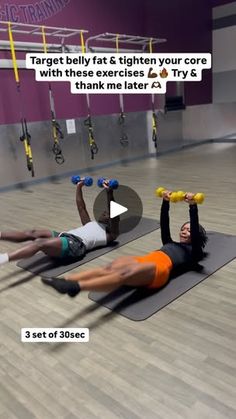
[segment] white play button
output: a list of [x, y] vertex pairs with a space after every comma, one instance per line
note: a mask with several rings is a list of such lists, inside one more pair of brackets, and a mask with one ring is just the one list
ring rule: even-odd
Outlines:
[[127, 210], [128, 212], [128, 208], [125, 207], [113, 201], [111, 201], [110, 204], [110, 218], [113, 218], [118, 216], [126, 212]]
[[[142, 219], [143, 207], [142, 202], [139, 196], [133, 189], [126, 186], [120, 184], [118, 188], [113, 191], [114, 195], [114, 200], [113, 198], [109, 205], [109, 209], [111, 221], [116, 220], [119, 220], [119, 229], [120, 234], [126, 233], [134, 229]], [[108, 209], [107, 204], [107, 190], [103, 189], [97, 196], [94, 202], [93, 211], [94, 219], [99, 223], [103, 215], [107, 214]], [[120, 221], [118, 218], [120, 215]]]

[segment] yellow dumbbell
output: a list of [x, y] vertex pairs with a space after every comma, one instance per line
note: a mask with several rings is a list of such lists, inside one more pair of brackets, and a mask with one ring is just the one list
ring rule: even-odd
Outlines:
[[173, 203], [175, 203], [179, 201], [178, 195], [177, 192], [176, 193], [175, 191], [171, 193], [170, 196], [170, 201]]
[[202, 204], [205, 198], [205, 195], [202, 193], [196, 193], [193, 198], [196, 203], [198, 204]]
[[[198, 204], [202, 204], [205, 198], [205, 195], [202, 193], [196, 193], [193, 198], [194, 201]], [[175, 194], [177, 194], [177, 201], [183, 201], [185, 198], [186, 194], [187, 193], [183, 191], [179, 191]]]
[[186, 195], [186, 192], [180, 190], [176, 192], [178, 201], [183, 201]]
[[[155, 191], [157, 196], [162, 198], [164, 193], [166, 190], [165, 188], [161, 187], [160, 187], [155, 190], [157, 191]], [[171, 192], [170, 199], [171, 202], [176, 202], [178, 201], [177, 192]]]
[[164, 193], [166, 189], [164, 187], [161, 187], [157, 188], [155, 192], [157, 196], [162, 198], [163, 197], [163, 193]]

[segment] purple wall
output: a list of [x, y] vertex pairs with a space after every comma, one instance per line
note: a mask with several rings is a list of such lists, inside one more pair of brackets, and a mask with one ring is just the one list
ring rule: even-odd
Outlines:
[[[180, 0], [170, 1], [168, 7], [166, 2], [158, 2], [157, 8], [157, 1], [147, 0], [147, 10], [149, 10], [146, 21], [147, 35], [152, 35], [167, 38], [167, 43], [159, 45], [158, 49], [161, 52], [184, 52], [188, 53], [212, 52], [212, 12], [210, 3], [205, 0], [192, 1], [186, 0]], [[185, 82], [185, 100], [187, 105], [202, 104], [212, 102], [212, 75], [211, 70], [204, 70], [201, 82]], [[168, 83], [167, 93], [172, 91], [174, 83]]]
[[[117, 32], [121, 33], [162, 37], [168, 38], [168, 42], [157, 50], [164, 52], [211, 52], [211, 4], [205, 0], [194, 1], [194, 9], [190, 0], [170, 0], [166, 1], [148, 0], [137, 0], [133, 1], [121, 0], [47, 0], [47, 4], [54, 4], [54, 14], [48, 9], [41, 10], [40, 16], [38, 6], [44, 2], [38, 1], [15, 0], [10, 2], [11, 9], [7, 2], [0, 3], [0, 16], [3, 20], [9, 18], [24, 22], [42, 24], [50, 26], [57, 26], [88, 29], [90, 35], [106, 32]], [[28, 120], [35, 121], [50, 119], [47, 84], [42, 82], [38, 83], [34, 81], [34, 72], [21, 70], [20, 75], [22, 86], [22, 94], [25, 104], [25, 113]], [[85, 95], [71, 95], [69, 83], [53, 83], [53, 88], [57, 115], [58, 119], [83, 116], [87, 114]], [[19, 122], [19, 111], [16, 106], [17, 98], [12, 70], [0, 70], [0, 124]], [[186, 101], [189, 105], [211, 102], [211, 72], [204, 71], [202, 82], [186, 83]], [[119, 111], [118, 95], [91, 95], [91, 109], [94, 114], [107, 114], [114, 113]], [[137, 111], [150, 109], [150, 95], [139, 95], [125, 95], [124, 100], [126, 111]], [[42, 12], [46, 13], [51, 16], [46, 19], [42, 16]], [[43, 20], [36, 22], [36, 18]], [[2, 52], [0, 58], [4, 58]], [[21, 7], [22, 3], [25, 7]]]

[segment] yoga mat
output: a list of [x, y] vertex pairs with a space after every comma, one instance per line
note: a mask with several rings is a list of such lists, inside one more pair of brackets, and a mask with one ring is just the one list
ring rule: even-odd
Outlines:
[[[71, 263], [66, 263], [59, 259], [54, 259], [50, 258], [41, 252], [37, 254], [30, 258], [22, 260], [17, 263], [17, 266], [32, 273], [37, 274], [43, 274], [44, 277], [58, 276], [92, 260], [109, 252], [122, 246], [147, 234], [159, 228], [160, 226], [159, 222], [153, 219], [143, 217], [137, 226], [129, 232], [123, 233], [118, 237], [118, 241], [112, 243], [111, 245], [93, 250], [87, 253], [84, 258], [75, 262]], [[128, 224], [129, 219], [126, 220]]]
[[151, 316], [201, 282], [207, 278], [212, 274], [231, 261], [236, 257], [236, 236], [228, 235], [215, 232], [207, 232], [209, 240], [205, 249], [208, 254], [206, 258], [200, 262], [202, 268], [201, 271], [189, 271], [173, 279], [164, 287], [157, 291], [153, 291], [143, 288], [122, 287], [115, 291], [110, 293], [92, 292], [89, 293], [89, 298], [94, 301], [126, 317], [131, 320], [138, 321], [144, 320]]

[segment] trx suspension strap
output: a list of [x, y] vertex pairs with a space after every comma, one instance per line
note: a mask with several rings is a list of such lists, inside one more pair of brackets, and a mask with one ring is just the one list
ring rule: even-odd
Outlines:
[[88, 117], [84, 121], [84, 125], [88, 127], [88, 138], [90, 149], [91, 154], [91, 158], [92, 160], [94, 159], [94, 155], [98, 153], [98, 147], [96, 143], [94, 138], [93, 127], [91, 117], [90, 105], [89, 96], [90, 95], [86, 94], [87, 105], [88, 113]]
[[31, 173], [32, 177], [35, 177], [33, 162], [31, 147], [31, 137], [28, 131], [26, 118], [23, 115], [23, 106], [24, 102], [21, 97], [21, 92], [19, 75], [17, 63], [16, 58], [14, 43], [11, 26], [11, 22], [8, 22], [8, 32], [11, 51], [11, 53], [13, 64], [14, 73], [17, 89], [18, 95], [19, 93], [20, 109], [21, 124], [22, 130], [22, 134], [20, 137], [20, 141], [24, 142], [24, 146], [27, 164], [27, 168]]
[[[59, 140], [64, 138], [64, 136], [59, 123], [57, 122], [56, 117], [55, 107], [53, 94], [52, 91], [51, 83], [48, 83], [49, 93], [49, 98], [51, 114], [52, 133], [53, 137], [53, 145], [52, 150], [55, 156], [55, 160], [57, 164], [63, 164], [65, 160], [62, 151], [59, 141]], [[44, 26], [42, 26], [42, 30], [43, 46], [45, 55], [48, 51], [47, 48], [46, 37], [45, 33]]]
[[[91, 154], [91, 158], [92, 160], [94, 159], [94, 155], [98, 153], [98, 147], [95, 141], [94, 135], [92, 122], [91, 115], [90, 102], [89, 98], [89, 94], [86, 94], [86, 98], [87, 104], [88, 115], [87, 119], [84, 120], [84, 124], [87, 128], [88, 126], [88, 138], [90, 149]], [[80, 34], [81, 40], [81, 48], [83, 55], [85, 52], [85, 47], [83, 35], [83, 34], [82, 30]]]
[[[157, 148], [157, 116], [155, 110], [155, 95], [153, 94], [151, 95], [152, 105], [152, 140], [154, 143], [155, 148]], [[152, 53], [152, 38], [150, 38], [149, 43], [149, 53]]]
[[[125, 147], [129, 145], [128, 137], [125, 131], [125, 119], [124, 106], [123, 95], [119, 93], [120, 116], [119, 114], [118, 122], [121, 128], [121, 131], [120, 142], [123, 147]], [[116, 38], [116, 53], [119, 53], [119, 36], [117, 33]]]

